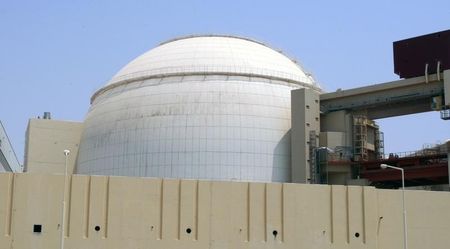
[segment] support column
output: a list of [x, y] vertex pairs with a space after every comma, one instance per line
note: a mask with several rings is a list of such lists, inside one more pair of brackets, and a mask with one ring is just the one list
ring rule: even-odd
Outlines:
[[[448, 191], [450, 191], [450, 152], [448, 153], [447, 154], [448, 167], [449, 177], [449, 182]], [[449, 146], [447, 143], [447, 148]]]
[[448, 164], [449, 182], [448, 191], [450, 191], [450, 141], [448, 141], [446, 142], [447, 158]]
[[311, 160], [310, 155], [312, 147], [311, 141], [313, 138], [318, 146], [318, 143], [320, 128], [320, 101], [319, 94], [317, 91], [310, 89], [303, 88], [301, 89], [293, 90], [291, 93], [291, 150], [291, 178], [293, 183], [309, 183], [311, 178], [310, 173], [310, 166]]
[[444, 73], [444, 102], [447, 107], [450, 107], [450, 70], [445, 70]]

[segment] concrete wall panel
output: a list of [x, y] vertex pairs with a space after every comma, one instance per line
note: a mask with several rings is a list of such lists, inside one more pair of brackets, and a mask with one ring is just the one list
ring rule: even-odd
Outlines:
[[[370, 187], [261, 183], [229, 182], [165, 179], [72, 175], [67, 182], [67, 205], [65, 229], [65, 249], [126, 248], [324, 248], [401, 248], [403, 244], [403, 231], [401, 190], [381, 190]], [[7, 174], [0, 174], [0, 249], [60, 248], [63, 185], [64, 179], [62, 175], [22, 174]], [[409, 240], [409, 248], [446, 248], [450, 242], [450, 192], [406, 191], [406, 200]], [[42, 225], [42, 233], [32, 232], [35, 224]]]

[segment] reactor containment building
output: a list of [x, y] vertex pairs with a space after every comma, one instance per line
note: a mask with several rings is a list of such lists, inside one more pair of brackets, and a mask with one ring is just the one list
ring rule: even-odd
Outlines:
[[242, 38], [227, 36], [199, 36], [180, 38], [166, 42], [136, 58], [118, 72], [106, 85], [95, 93], [91, 100], [92, 104], [84, 124], [75, 172], [82, 174], [145, 176], [177, 178], [277, 182], [290, 182], [290, 131], [291, 119], [290, 94], [291, 90], [305, 87], [320, 91], [313, 79], [300, 66], [284, 55], [258, 42]]

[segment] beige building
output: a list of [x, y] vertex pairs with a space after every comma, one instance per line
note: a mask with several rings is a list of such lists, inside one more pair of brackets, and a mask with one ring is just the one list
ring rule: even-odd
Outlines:
[[402, 185], [400, 177], [393, 179], [380, 172], [380, 164], [404, 167], [407, 186], [415, 186], [429, 184], [436, 184], [445, 185], [448, 191], [450, 161], [448, 159], [450, 152], [448, 148], [448, 141], [432, 149], [400, 154], [391, 153], [385, 156], [383, 134], [374, 120], [429, 111], [441, 111], [441, 118], [445, 119], [444, 114], [450, 110], [443, 106], [450, 106], [450, 69], [441, 73], [405, 79], [346, 90], [320, 94], [318, 103], [314, 102], [313, 93], [306, 94], [306, 89], [293, 90], [291, 99], [292, 107], [291, 150], [292, 168], [293, 172], [301, 172], [301, 177], [295, 178], [293, 173], [293, 182], [304, 183], [357, 184], [370, 184], [380, 186], [398, 187]]
[[22, 172], [22, 166], [21, 166], [15, 153], [12, 146], [5, 129], [3, 126], [2, 122], [0, 120], [0, 172]]
[[[29, 121], [26, 133], [26, 139], [24, 165], [24, 171], [32, 173], [64, 173], [65, 158], [62, 151], [66, 149], [70, 150], [75, 155], [77, 155], [78, 151], [83, 124], [83, 122], [63, 121], [48, 119], [38, 119], [34, 118], [29, 120]], [[68, 171], [72, 173], [76, 160], [76, 156], [69, 157], [68, 166], [69, 164]]]

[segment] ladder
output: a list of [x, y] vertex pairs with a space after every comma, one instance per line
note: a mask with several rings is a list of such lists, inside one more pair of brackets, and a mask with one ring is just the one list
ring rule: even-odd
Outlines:
[[382, 159], [384, 156], [384, 133], [377, 129], [375, 135], [375, 150], [377, 154], [377, 158], [379, 159]]
[[368, 122], [366, 117], [361, 115], [355, 115], [353, 118], [353, 143], [354, 157], [355, 161], [368, 160], [367, 139], [367, 126]]
[[319, 180], [317, 176], [317, 166], [316, 159], [317, 141], [317, 137], [316, 133], [313, 129], [309, 134], [309, 155], [310, 183], [313, 184], [319, 183]]

